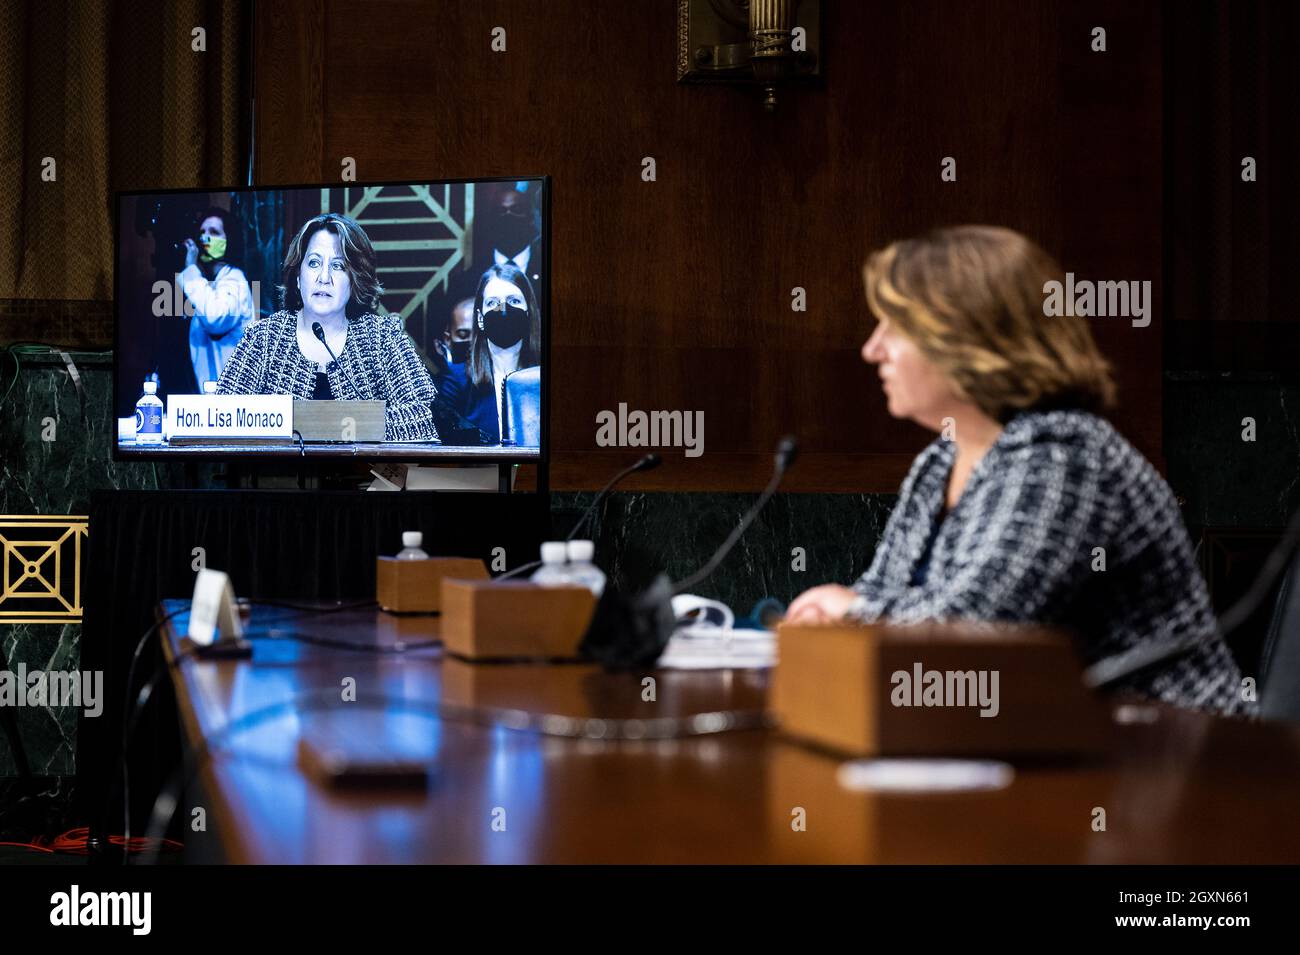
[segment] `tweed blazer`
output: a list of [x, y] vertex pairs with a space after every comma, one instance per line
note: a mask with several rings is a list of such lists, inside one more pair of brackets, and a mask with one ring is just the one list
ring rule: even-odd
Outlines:
[[[1079, 410], [1018, 413], [973, 470], [954, 509], [940, 518], [956, 450], [953, 441], [937, 438], [914, 461], [870, 566], [852, 588], [859, 594], [846, 615], [862, 621], [888, 620], [901, 623], [951, 619], [1045, 623], [1072, 631], [1085, 664], [1153, 640], [1195, 636], [1204, 640], [1198, 649], [1131, 678], [1121, 689], [1182, 706], [1225, 713], [1254, 714], [1256, 705], [1243, 699], [1241, 672], [1222, 638], [1173, 493], [1149, 462], [1103, 419]], [[928, 563], [913, 582], [929, 544]]]
[[[435, 386], [416, 353], [399, 316], [367, 313], [349, 321], [345, 344], [337, 359], [325, 366], [332, 395], [341, 400], [382, 400], [386, 401], [385, 440], [391, 441], [439, 441], [430, 406], [436, 394]], [[299, 351], [296, 335], [296, 313], [283, 310], [247, 325], [243, 336], [222, 373], [216, 391], [220, 394], [291, 394], [296, 398], [309, 400], [314, 392], [317, 365]]]

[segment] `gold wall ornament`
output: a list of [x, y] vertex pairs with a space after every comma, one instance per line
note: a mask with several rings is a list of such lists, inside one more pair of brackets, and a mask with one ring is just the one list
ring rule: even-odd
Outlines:
[[80, 622], [82, 618], [81, 565], [88, 528], [88, 517], [79, 515], [0, 515], [0, 624]]
[[394, 311], [385, 305], [382, 309], [406, 320], [427, 310], [431, 294], [440, 289], [446, 291], [456, 268], [468, 269], [472, 266], [475, 183], [456, 183], [336, 187], [321, 189], [321, 212], [338, 212], [355, 220], [367, 233], [377, 254], [383, 252], [375, 269], [384, 286], [384, 300], [399, 305]]
[[679, 83], [723, 83], [760, 86], [763, 91], [763, 107], [770, 112], [775, 108], [777, 87], [821, 80], [820, 33], [820, 0], [677, 0], [677, 77]]

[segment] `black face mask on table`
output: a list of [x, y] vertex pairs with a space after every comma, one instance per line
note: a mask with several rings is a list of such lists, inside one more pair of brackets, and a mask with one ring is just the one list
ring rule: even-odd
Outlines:
[[503, 309], [494, 310], [484, 314], [484, 331], [488, 339], [497, 347], [506, 348], [514, 345], [523, 339], [529, 329], [528, 312], [524, 309], [512, 306]]

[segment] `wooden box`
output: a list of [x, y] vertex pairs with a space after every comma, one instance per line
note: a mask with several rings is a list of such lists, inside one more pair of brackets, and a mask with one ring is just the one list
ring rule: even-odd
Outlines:
[[381, 608], [391, 612], [403, 613], [420, 612], [428, 613], [441, 611], [442, 580], [448, 577], [472, 579], [485, 579], [490, 576], [483, 562], [477, 559], [454, 557], [433, 557], [426, 560], [400, 560], [394, 557], [377, 557], [376, 578], [376, 598]]
[[595, 598], [590, 590], [581, 586], [544, 587], [527, 581], [510, 580], [504, 581], [454, 579], [447, 577], [442, 582], [442, 639], [447, 652], [471, 660], [538, 659], [574, 659], [595, 609]]
[[956, 624], [901, 626], [833, 624], [812, 626], [782, 624], [778, 630], [779, 661], [772, 675], [771, 705], [785, 735], [858, 756], [979, 756], [1060, 755], [1101, 752], [1107, 748], [1112, 732], [1108, 706], [1082, 687], [1080, 665], [1066, 636], [1042, 628], [1000, 626], [995, 628]]
[[383, 442], [385, 434], [385, 416], [386, 402], [381, 400], [330, 400], [326, 401], [294, 400], [293, 405], [293, 426], [305, 443], [366, 443]]

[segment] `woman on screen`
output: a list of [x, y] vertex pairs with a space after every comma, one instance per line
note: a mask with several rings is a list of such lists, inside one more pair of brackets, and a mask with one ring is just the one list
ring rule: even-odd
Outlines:
[[398, 316], [376, 314], [382, 289], [377, 278], [373, 245], [358, 224], [346, 216], [328, 212], [306, 222], [290, 243], [282, 271], [283, 309], [249, 326], [219, 380], [218, 394], [290, 394], [299, 399], [330, 400], [382, 400], [386, 402], [385, 438], [389, 441], [438, 441], [430, 406], [437, 393]]
[[189, 352], [197, 386], [200, 391], [205, 381], [216, 381], [241, 340], [244, 329], [255, 317], [253, 300], [249, 283], [242, 269], [242, 230], [237, 216], [231, 211], [213, 207], [204, 211], [199, 218], [196, 240], [187, 236], [184, 241], [184, 267], [177, 278], [193, 312], [189, 328]]
[[1178, 705], [1230, 713], [1250, 712], [1237, 665], [1221, 637], [1173, 495], [1157, 471], [1098, 413], [1113, 402], [1114, 388], [1109, 367], [1096, 348], [1085, 318], [1045, 314], [1044, 302], [1051, 283], [1063, 280], [1059, 266], [1029, 239], [1008, 229], [973, 226], [939, 230], [922, 238], [898, 242], [870, 256], [864, 268], [867, 302], [878, 323], [861, 352], [878, 369], [890, 413], [941, 434], [914, 461], [869, 568], [851, 588], [832, 584], [808, 589], [790, 605], [788, 622], [817, 622], [844, 619], [906, 623], [924, 620], [1032, 621], [1072, 630], [1086, 664], [1173, 637], [1197, 639], [1196, 648], [1129, 677], [1117, 688]]
[[453, 364], [439, 383], [440, 393], [451, 408], [497, 442], [503, 439], [501, 423], [506, 378], [515, 371], [540, 364], [541, 349], [541, 318], [532, 283], [515, 264], [507, 262], [490, 267], [480, 278], [474, 300], [469, 357], [463, 364]]

